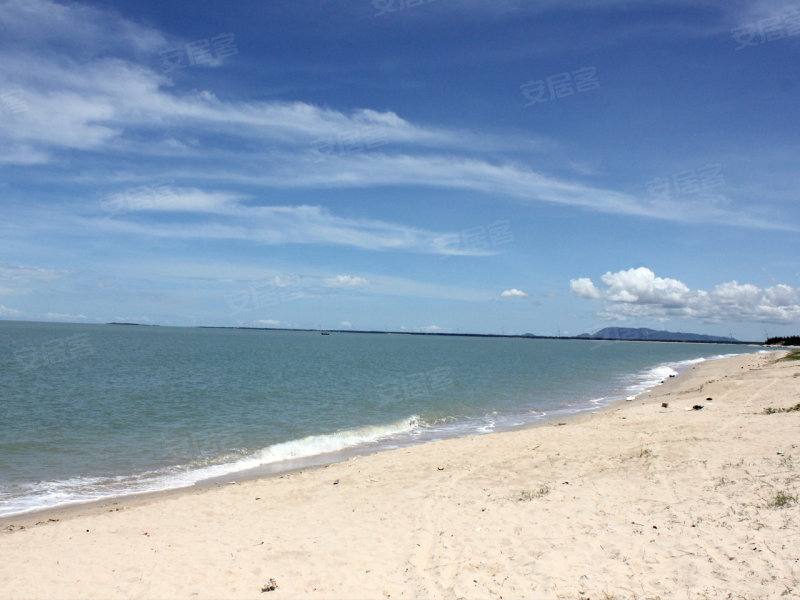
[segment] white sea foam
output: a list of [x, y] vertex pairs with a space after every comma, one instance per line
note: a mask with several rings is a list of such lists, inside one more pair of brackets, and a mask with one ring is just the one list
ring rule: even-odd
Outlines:
[[180, 465], [161, 470], [144, 472], [128, 476], [102, 477], [80, 477], [54, 481], [30, 483], [15, 489], [0, 487], [0, 517], [69, 504], [190, 486], [201, 481], [297, 459], [309, 458], [354, 449], [364, 448], [414, 433], [423, 427], [421, 419], [416, 415], [390, 424], [364, 427], [305, 437], [271, 445], [233, 461], [203, 466], [195, 465]]
[[273, 445], [258, 451], [252, 456], [235, 463], [240, 470], [293, 459], [303, 458], [336, 452], [367, 444], [379, 442], [388, 438], [409, 433], [420, 427], [420, 419], [416, 415], [406, 419], [384, 426], [370, 426], [323, 435], [310, 436]]
[[625, 389], [625, 393], [629, 394], [627, 399], [631, 400], [643, 393], [652, 389], [669, 378], [681, 374], [692, 366], [699, 363], [709, 360], [714, 360], [736, 356], [739, 354], [722, 354], [714, 356], [690, 359], [660, 364], [654, 367], [639, 373], [634, 376], [633, 381]]

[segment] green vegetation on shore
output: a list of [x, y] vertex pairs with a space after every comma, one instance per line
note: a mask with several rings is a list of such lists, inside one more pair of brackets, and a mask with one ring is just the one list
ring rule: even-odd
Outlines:
[[797, 504], [798, 501], [797, 496], [784, 491], [778, 491], [773, 500], [769, 504], [770, 507], [775, 508], [785, 508], [794, 504]]
[[778, 358], [778, 362], [787, 361], [793, 361], [800, 360], [800, 350], [794, 350], [790, 352], [785, 356], [779, 359]]

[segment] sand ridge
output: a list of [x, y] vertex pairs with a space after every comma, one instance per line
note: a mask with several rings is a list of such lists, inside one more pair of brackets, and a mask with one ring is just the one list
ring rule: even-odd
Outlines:
[[[800, 412], [764, 414], [765, 407], [788, 407], [800, 401], [800, 362], [775, 362], [781, 351], [707, 361], [635, 400], [569, 420], [523, 430], [443, 441], [366, 456], [321, 468], [156, 497], [142, 501], [95, 504], [46, 516], [4, 520], [0, 537], [0, 595], [4, 598], [557, 598], [581, 599], [628, 598], [800, 598], [800, 508], [794, 500], [800, 491]], [[262, 592], [272, 579], [278, 588]]]

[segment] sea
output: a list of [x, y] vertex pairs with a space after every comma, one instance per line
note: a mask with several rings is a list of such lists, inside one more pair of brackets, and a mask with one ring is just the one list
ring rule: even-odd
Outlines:
[[513, 429], [594, 409], [642, 392], [699, 361], [759, 350], [752, 346], [735, 345], [388, 334], [172, 327], [0, 321], [0, 516], [125, 495], [190, 486], [204, 481], [274, 473], [434, 440]]

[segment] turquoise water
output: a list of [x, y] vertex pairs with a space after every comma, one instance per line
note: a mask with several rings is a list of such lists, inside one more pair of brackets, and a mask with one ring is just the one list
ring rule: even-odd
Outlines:
[[746, 346], [390, 335], [301, 332], [0, 322], [0, 515], [114, 495], [189, 485], [200, 480], [255, 469], [282, 469], [298, 458], [332, 460], [327, 453], [363, 452], [448, 437], [506, 429], [593, 408], [652, 386], [696, 359], [757, 350]]

